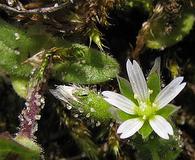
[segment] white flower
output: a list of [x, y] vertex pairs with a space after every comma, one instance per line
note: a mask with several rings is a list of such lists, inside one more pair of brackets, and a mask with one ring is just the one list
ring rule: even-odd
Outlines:
[[118, 134], [122, 134], [119, 137], [123, 139], [131, 136], [141, 129], [145, 122], [149, 122], [150, 125], [156, 134], [165, 139], [169, 139], [169, 135], [173, 135], [173, 128], [165, 118], [157, 114], [156, 112], [164, 107], [178, 95], [184, 87], [185, 87], [186, 83], [182, 83], [184, 77], [179, 77], [175, 79], [167, 85], [164, 89], [160, 91], [152, 103], [150, 100], [150, 91], [147, 85], [146, 80], [140, 67], [136, 61], [133, 61], [133, 65], [129, 59], [126, 64], [127, 71], [130, 83], [134, 94], [134, 98], [139, 102], [135, 104], [133, 101], [120, 94], [110, 91], [106, 91], [102, 92], [105, 100], [112, 105], [131, 115], [133, 115], [136, 117], [125, 121], [120, 125], [117, 131]]

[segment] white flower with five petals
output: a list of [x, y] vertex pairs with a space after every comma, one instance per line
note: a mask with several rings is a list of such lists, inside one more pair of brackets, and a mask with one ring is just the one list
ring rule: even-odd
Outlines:
[[126, 67], [129, 79], [134, 95], [134, 97], [137, 101], [137, 103], [120, 94], [110, 91], [105, 91], [101, 94], [106, 98], [104, 98], [107, 102], [130, 115], [134, 115], [135, 118], [131, 118], [123, 122], [118, 128], [117, 133], [120, 134], [120, 138], [123, 139], [127, 138], [133, 135], [143, 127], [144, 123], [148, 122], [151, 127], [157, 135], [158, 134], [162, 138], [169, 139], [169, 135], [173, 135], [173, 129], [169, 122], [162, 116], [156, 113], [161, 109], [167, 106], [182, 90], [185, 87], [186, 83], [182, 83], [184, 77], [178, 77], [168, 84], [165, 88], [161, 90], [151, 103], [150, 96], [150, 91], [147, 85], [146, 80], [142, 71], [138, 63], [134, 60], [132, 64], [129, 59], [126, 64]]

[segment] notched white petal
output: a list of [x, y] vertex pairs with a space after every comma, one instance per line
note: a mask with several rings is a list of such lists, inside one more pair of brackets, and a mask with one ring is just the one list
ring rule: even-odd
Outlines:
[[179, 77], [175, 79], [166, 86], [157, 96], [154, 101], [154, 103], [158, 105], [159, 109], [163, 108], [165, 106], [171, 101], [181, 92], [184, 87], [185, 87], [186, 83], [180, 83], [183, 81], [183, 77]]
[[129, 114], [134, 114], [134, 112], [135, 114], [134, 109], [136, 105], [130, 100], [124, 96], [114, 92], [108, 91], [104, 91], [103, 93], [102, 91], [102, 95], [106, 98], [104, 98], [107, 102], [116, 107]]
[[144, 121], [139, 118], [132, 118], [134, 119], [130, 119], [122, 123], [119, 127], [117, 131], [118, 134], [121, 134], [120, 137], [122, 139], [128, 138], [129, 137], [136, 133], [143, 125], [144, 123]]
[[145, 101], [148, 97], [149, 95], [147, 86], [146, 81], [144, 77], [143, 73], [139, 65], [136, 61], [133, 61], [133, 65], [130, 60], [127, 60], [126, 67], [128, 75], [133, 91], [137, 98], [138, 99], [141, 101]]
[[173, 135], [173, 129], [172, 127], [167, 120], [162, 117], [162, 116], [157, 115], [155, 116], [151, 119], [150, 118], [149, 122], [155, 133], [159, 135], [160, 137], [165, 139], [169, 139], [169, 135]]
[[142, 100], [147, 100], [149, 96], [148, 89], [147, 85], [146, 80], [142, 71], [142, 70], [137, 62], [134, 60], [133, 62], [134, 72], [135, 72], [139, 83], [136, 85], [140, 86], [140, 93], [138, 94], [142, 95]]

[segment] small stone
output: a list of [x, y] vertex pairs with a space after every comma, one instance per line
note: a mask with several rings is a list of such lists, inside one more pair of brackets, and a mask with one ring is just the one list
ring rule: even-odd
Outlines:
[[27, 102], [25, 102], [25, 106], [28, 107], [29, 105], [29, 103]]
[[15, 39], [15, 40], [19, 40], [20, 38], [20, 37], [19, 33], [14, 33]]
[[110, 124], [110, 127], [113, 127], [114, 123], [112, 121]]
[[42, 97], [40, 100], [41, 103], [44, 104], [45, 104], [45, 99]]
[[98, 120], [96, 123], [96, 127], [99, 127], [101, 124]]
[[38, 124], [36, 122], [35, 124], [32, 131], [34, 134], [38, 129]]
[[37, 93], [36, 92], [35, 96], [37, 99], [41, 98], [41, 95]]
[[28, 123], [28, 125], [31, 125], [32, 123], [31, 119]]
[[40, 120], [41, 116], [42, 115], [35, 115], [35, 119], [38, 120]]
[[37, 100], [33, 101], [35, 102], [36, 106], [41, 106], [41, 103]]
[[73, 109], [72, 108], [72, 106], [68, 105], [67, 108], [69, 110]]
[[78, 109], [80, 113], [83, 113], [84, 111], [82, 107], [79, 107]]
[[97, 111], [93, 108], [90, 108], [91, 113], [92, 112], [96, 112]]
[[59, 6], [58, 3], [55, 3], [54, 7], [58, 7]]
[[13, 52], [17, 55], [20, 55], [20, 52], [16, 50]]
[[90, 113], [87, 113], [86, 117], [89, 118], [90, 117]]
[[152, 94], [153, 92], [154, 91], [149, 89], [149, 94]]
[[75, 118], [79, 118], [77, 117], [80, 115], [76, 114], [74, 116]]
[[9, 6], [13, 6], [15, 2], [14, 0], [7, 0], [7, 2]]
[[14, 65], [13, 68], [16, 69], [19, 67], [16, 65]]
[[96, 121], [93, 119], [91, 119], [91, 123], [94, 123]]

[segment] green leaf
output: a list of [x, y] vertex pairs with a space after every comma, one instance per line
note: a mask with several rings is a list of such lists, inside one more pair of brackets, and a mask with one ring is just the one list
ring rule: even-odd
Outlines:
[[133, 91], [131, 87], [131, 85], [128, 80], [125, 79], [119, 76], [117, 76], [117, 80], [119, 85], [119, 87], [121, 94], [122, 94], [126, 97], [130, 99], [132, 101], [137, 104], [137, 101], [134, 97], [134, 95]]
[[173, 45], [177, 43], [183, 39], [189, 33], [193, 27], [194, 21], [195, 20], [194, 13], [191, 13], [189, 8], [187, 9], [183, 9], [184, 11], [179, 14], [182, 16], [179, 16], [175, 19], [173, 28], [170, 32], [166, 33], [165, 32], [167, 25], [167, 18], [165, 18], [166, 14], [162, 15], [161, 16], [161, 17], [153, 19], [150, 20], [150, 27], [147, 34], [146, 35], [145, 40], [146, 38], [146, 46], [149, 48], [156, 49], [160, 49], [168, 47]]
[[91, 49], [86, 46], [78, 44], [73, 44], [68, 50], [66, 49], [63, 51], [66, 57], [67, 53], [68, 55], [64, 63], [59, 63], [54, 66], [53, 73], [53, 77], [54, 77], [64, 82], [68, 82], [82, 84], [95, 84], [106, 81], [115, 77], [119, 72], [119, 66], [115, 59], [106, 54], [94, 49]]
[[28, 82], [28, 80], [19, 78], [12, 78], [11, 81], [13, 88], [18, 95], [23, 98], [26, 98], [27, 96]]
[[18, 143], [14, 140], [5, 136], [0, 136], [0, 160], [18, 159], [21, 160], [40, 160], [40, 152], [38, 152], [34, 150], [32, 150]]
[[28, 77], [30, 75], [32, 67], [28, 65], [22, 64], [21, 65], [21, 61], [19, 59], [19, 55], [15, 54], [15, 51], [5, 45], [4, 43], [0, 41], [0, 70], [5, 72], [12, 76], [17, 77]]
[[153, 102], [155, 98], [158, 94], [160, 91], [160, 84], [161, 86], [160, 82], [160, 78], [156, 72], [152, 72], [154, 73], [151, 73], [148, 77], [147, 83], [148, 87], [152, 92], [150, 95], [150, 99], [152, 103]]
[[180, 109], [180, 107], [178, 107], [172, 104], [168, 104], [168, 105], [158, 111], [157, 110], [157, 114], [161, 115], [162, 116], [167, 119], [167, 117], [168, 119], [170, 115], [171, 115]]
[[28, 64], [23, 64], [24, 61], [31, 56], [36, 53], [42, 50], [43, 49], [50, 49], [50, 48], [55, 46], [55, 47], [63, 44], [63, 47], [68, 46], [66, 42], [62, 43], [63, 42], [58, 39], [53, 37], [49, 34], [45, 32], [42, 26], [36, 26], [30, 29], [26, 30], [16, 27], [5, 22], [4, 20], [0, 19], [0, 54], [0, 68], [11, 76], [14, 77], [24, 78], [24, 77], [28, 78], [31, 73], [32, 68], [33, 67]]
[[152, 132], [153, 130], [150, 125], [148, 121], [146, 121], [142, 127], [139, 131], [139, 132], [142, 136], [143, 139], [149, 138], [148, 137]]

